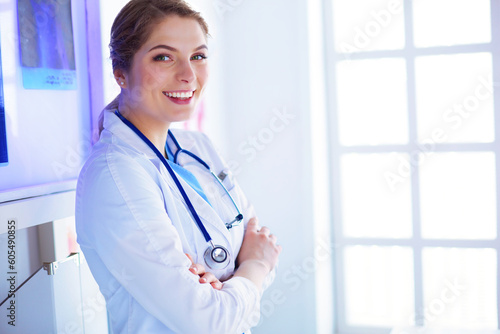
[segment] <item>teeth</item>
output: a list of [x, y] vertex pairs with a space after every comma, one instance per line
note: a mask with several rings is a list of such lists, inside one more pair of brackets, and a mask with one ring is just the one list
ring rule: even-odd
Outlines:
[[166, 92], [162, 93], [165, 95], [172, 98], [183, 98], [185, 99], [190, 98], [192, 97], [194, 92], [192, 91], [188, 92], [181, 92], [183, 93], [176, 92], [172, 93]]

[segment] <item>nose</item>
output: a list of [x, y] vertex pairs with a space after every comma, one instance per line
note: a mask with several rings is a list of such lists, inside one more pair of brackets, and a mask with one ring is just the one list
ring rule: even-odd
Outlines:
[[178, 80], [184, 82], [189, 83], [195, 80], [195, 73], [192, 67], [192, 65], [190, 61], [181, 61], [178, 65], [178, 70], [176, 76]]

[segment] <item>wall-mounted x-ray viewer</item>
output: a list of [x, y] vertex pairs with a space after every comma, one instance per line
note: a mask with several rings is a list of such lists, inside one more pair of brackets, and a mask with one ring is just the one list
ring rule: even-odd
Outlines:
[[[78, 174], [90, 150], [92, 137], [88, 75], [90, 68], [87, 55], [87, 42], [94, 39], [88, 39], [87, 30], [86, 1], [22, 0], [1, 0], [0, 13], [0, 38], [3, 97], [3, 105], [4, 114], [0, 113], [0, 164], [7, 162], [8, 151], [8, 165], [0, 166], [0, 205], [19, 200], [32, 199], [68, 191], [74, 191]], [[61, 81], [61, 85], [52, 83], [50, 87], [43, 87], [42, 81], [39, 86], [26, 89], [26, 70], [40, 68], [63, 72], [62, 76], [66, 78], [66, 71], [72, 72], [74, 82]], [[66, 213], [47, 218], [44, 222], [65, 217]], [[24, 44], [24, 37], [33, 39], [32, 48]], [[20, 218], [20, 224], [25, 227], [31, 221]], [[49, 208], [55, 212], [59, 212], [58, 208]], [[60, 27], [53, 31], [51, 25]], [[12, 211], [11, 207], [4, 210]]]

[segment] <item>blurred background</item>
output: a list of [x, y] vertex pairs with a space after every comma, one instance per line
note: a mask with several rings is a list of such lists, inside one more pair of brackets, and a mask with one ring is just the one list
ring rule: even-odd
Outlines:
[[[262, 297], [261, 321], [252, 333], [406, 334], [415, 333], [495, 333], [499, 327], [498, 254], [499, 249], [497, 204], [499, 192], [496, 130], [500, 130], [498, 112], [500, 72], [500, 2], [491, 0], [190, 0], [193, 7], [203, 13], [211, 29], [209, 42], [211, 78], [204, 100], [193, 120], [176, 126], [206, 132], [224, 156], [257, 211], [261, 224], [269, 226], [283, 247], [276, 281]], [[16, 221], [18, 284], [45, 265], [19, 292], [18, 325], [15, 330], [0, 320], [1, 333], [108, 333], [105, 305], [74, 240], [74, 182], [96, 136], [95, 127], [98, 114], [119, 92], [112, 74], [108, 45], [111, 23], [127, 0], [91, 0], [70, 2], [76, 70], [63, 73], [74, 81], [51, 90], [27, 88], [21, 62], [19, 1], [0, 0], [0, 32], [8, 164], [0, 168], [0, 255], [8, 252], [8, 221]], [[0, 301], [8, 295], [8, 281], [0, 279]], [[7, 276], [8, 255], [0, 256], [2, 275]], [[1, 319], [8, 317], [7, 303], [0, 308]], [[33, 301], [44, 295], [46, 308]], [[70, 0], [45, 0], [48, 6]], [[47, 12], [35, 21], [52, 20]], [[48, 275], [54, 264], [58, 264], [55, 274]]]

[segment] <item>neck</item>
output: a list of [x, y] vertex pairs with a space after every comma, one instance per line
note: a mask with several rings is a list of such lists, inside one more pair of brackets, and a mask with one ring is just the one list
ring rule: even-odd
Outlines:
[[124, 103], [121, 100], [118, 108], [120, 113], [138, 129], [145, 136], [149, 139], [158, 150], [162, 154], [167, 157], [165, 150], [165, 145], [168, 134], [170, 123], [166, 122], [154, 117], [154, 115], [149, 114], [136, 108], [130, 108]]

